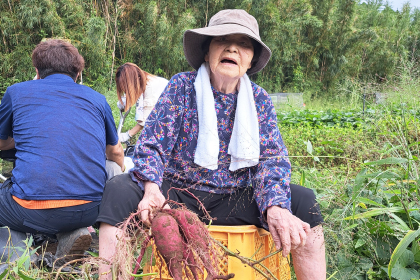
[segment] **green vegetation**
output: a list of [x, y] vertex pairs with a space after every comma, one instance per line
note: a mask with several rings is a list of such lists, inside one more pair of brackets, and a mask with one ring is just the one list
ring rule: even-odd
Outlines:
[[86, 61], [86, 69], [83, 73], [83, 82], [103, 93], [112, 88], [115, 69], [124, 62], [133, 62], [149, 72], [169, 78], [177, 72], [191, 70], [183, 55], [182, 34], [186, 29], [205, 26], [217, 11], [228, 8], [242, 8], [254, 15], [259, 22], [262, 40], [272, 49], [272, 58], [265, 69], [251, 78], [270, 92], [305, 92], [310, 98], [340, 95], [348, 100], [355, 91], [364, 88], [371, 92], [368, 82], [400, 81], [399, 69], [416, 69], [419, 57], [420, 11], [407, 5], [400, 11], [394, 11], [381, 0], [369, 0], [361, 4], [354, 0], [286, 0], [282, 1], [268, 0], [220, 0], [214, 1], [192, 0], [85, 1], [79, 0], [66, 1], [34, 0], [0, 0], [0, 96], [8, 85], [33, 78], [35, 73], [31, 66], [30, 52], [42, 39], [54, 37], [67, 39], [79, 48]]
[[[378, 89], [389, 94], [387, 103], [381, 106], [367, 101], [364, 113], [362, 107], [362, 94], [355, 97], [358, 101], [353, 103], [347, 102], [329, 109], [325, 106], [303, 111], [295, 111], [278, 112], [280, 129], [290, 155], [294, 171], [292, 180], [315, 190], [324, 216], [329, 279], [419, 279], [420, 259], [420, 229], [419, 157], [419, 130], [420, 126], [419, 111], [419, 93], [420, 81], [414, 76], [400, 77], [407, 82], [397, 84], [385, 83]], [[355, 90], [362, 93], [363, 87]], [[359, 108], [353, 105], [359, 103]]]

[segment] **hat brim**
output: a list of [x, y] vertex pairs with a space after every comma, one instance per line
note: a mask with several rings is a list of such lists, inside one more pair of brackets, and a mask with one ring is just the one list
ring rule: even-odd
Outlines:
[[262, 70], [268, 62], [271, 56], [271, 50], [261, 41], [262, 40], [247, 28], [237, 24], [224, 24], [220, 25], [188, 30], [184, 33], [183, 40], [183, 44], [184, 54], [190, 66], [197, 70], [198, 70], [201, 65], [204, 61], [205, 54], [202, 46], [208, 37], [223, 36], [233, 34], [243, 34], [253, 39], [261, 45], [261, 52], [257, 62], [247, 71], [248, 76], [254, 74]]

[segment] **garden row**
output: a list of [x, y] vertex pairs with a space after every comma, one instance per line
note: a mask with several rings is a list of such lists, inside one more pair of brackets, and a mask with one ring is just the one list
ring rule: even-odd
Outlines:
[[[288, 149], [293, 165], [304, 167], [321, 167], [356, 170], [364, 161], [372, 161], [388, 156], [390, 148], [401, 145], [401, 136], [410, 145], [417, 143], [419, 139], [418, 127], [420, 123], [418, 110], [407, 110], [395, 109], [389, 112], [369, 110], [364, 113], [355, 111], [345, 112], [335, 111], [319, 112], [306, 110], [302, 111], [293, 111], [278, 114], [278, 122], [283, 139]], [[412, 145], [410, 149], [417, 148]], [[418, 156], [415, 152], [414, 156]]]
[[419, 229], [420, 220], [419, 165], [419, 131], [420, 125], [418, 111], [402, 108], [383, 111], [350, 112], [330, 111], [326, 112], [298, 111], [278, 114], [279, 126], [284, 141], [288, 149], [293, 168], [292, 181], [313, 189], [316, 193], [324, 217], [329, 279], [393, 279], [404, 280], [419, 279], [420, 260]]
[[414, 116], [420, 119], [420, 110], [416, 109], [406, 109], [404, 106], [400, 106], [392, 108], [383, 108], [360, 110], [346, 110], [348, 111], [332, 110], [323, 111], [309, 110], [277, 111], [277, 116], [279, 125], [284, 126], [295, 126], [308, 125], [314, 127], [331, 127], [336, 126], [357, 128], [374, 123], [379, 119], [381, 119], [389, 115], [396, 116]]

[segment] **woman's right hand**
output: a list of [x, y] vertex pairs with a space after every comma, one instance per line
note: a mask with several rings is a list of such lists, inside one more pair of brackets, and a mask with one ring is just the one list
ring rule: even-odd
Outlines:
[[[145, 225], [150, 226], [151, 223], [149, 214], [153, 207], [162, 207], [162, 206], [166, 200], [160, 190], [159, 186], [155, 183], [148, 181], [150, 182], [145, 182], [144, 187], [145, 192], [142, 200], [138, 203], [138, 208], [140, 212], [140, 216], [142, 221]], [[167, 203], [164, 208], [170, 208]]]

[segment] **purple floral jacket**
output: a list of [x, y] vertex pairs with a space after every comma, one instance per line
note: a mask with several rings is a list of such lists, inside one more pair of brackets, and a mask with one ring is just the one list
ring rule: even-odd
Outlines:
[[[289, 185], [291, 172], [291, 168], [287, 150], [282, 140], [277, 124], [275, 109], [267, 92], [256, 84], [252, 83], [259, 123], [260, 139], [260, 163], [253, 167], [240, 169], [233, 172], [229, 171], [230, 155], [227, 153], [233, 127], [237, 100], [237, 94], [225, 94], [218, 92], [213, 88], [218, 122], [218, 133], [220, 144], [220, 150], [217, 170], [210, 170], [199, 166], [194, 163], [194, 157], [198, 136], [198, 118], [194, 84], [197, 72], [185, 72], [173, 76], [148, 118], [138, 141], [133, 159], [135, 166], [130, 172], [132, 179], [138, 183], [139, 187], [143, 188], [142, 180], [151, 181], [161, 186], [163, 179], [202, 191], [220, 194], [233, 192], [239, 188], [254, 187], [254, 197], [262, 214], [270, 206], [277, 205], [290, 210], [291, 198]], [[261, 215], [260, 220], [265, 224]]]

